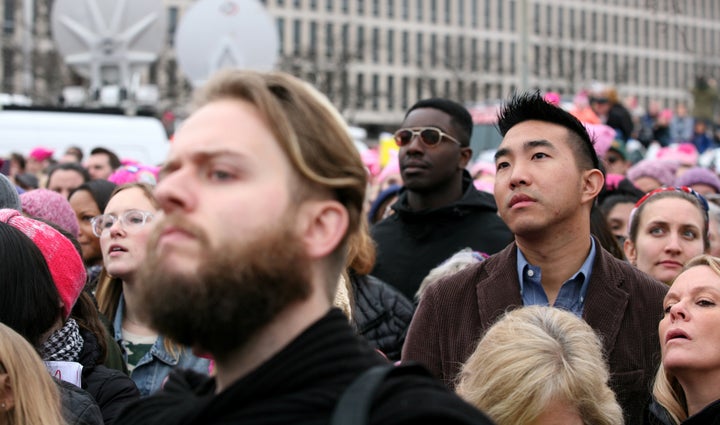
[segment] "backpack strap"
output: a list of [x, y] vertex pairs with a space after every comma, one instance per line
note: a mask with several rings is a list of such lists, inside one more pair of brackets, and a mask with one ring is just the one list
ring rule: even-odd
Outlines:
[[392, 364], [384, 364], [375, 366], [367, 370], [357, 377], [347, 388], [341, 396], [335, 407], [330, 423], [330, 425], [364, 425], [368, 424], [369, 416], [374, 399], [378, 389], [387, 378], [392, 375], [415, 374], [427, 376], [431, 376], [427, 370], [418, 364], [411, 364], [395, 366]]

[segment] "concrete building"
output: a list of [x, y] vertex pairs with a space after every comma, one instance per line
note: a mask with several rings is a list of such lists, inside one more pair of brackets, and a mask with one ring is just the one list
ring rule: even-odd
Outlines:
[[[439, 95], [468, 103], [497, 100], [520, 88], [539, 88], [570, 96], [594, 80], [614, 84], [622, 96], [636, 96], [641, 106], [649, 99], [659, 99], [669, 107], [678, 101], [691, 101], [690, 89], [697, 74], [720, 79], [720, 2], [714, 0], [477, 0], [263, 0], [265, 5], [276, 20], [281, 42], [279, 68], [303, 77], [325, 92], [350, 122], [377, 130], [398, 124], [406, 108], [420, 98]], [[166, 0], [168, 16], [168, 48], [148, 71], [145, 81], [159, 85], [162, 99], [160, 108], [177, 108], [187, 102], [190, 88], [178, 68], [172, 45], [174, 29], [193, 0]], [[3, 0], [3, 39], [0, 80], [3, 91], [22, 91], [22, 35], [16, 23], [22, 15], [21, 0]], [[38, 12], [34, 52], [39, 56], [53, 54], [45, 23], [51, 0], [35, 0]], [[72, 81], [73, 73], [62, 70], [60, 79], [37, 70], [33, 95], [52, 99], [58, 81]]]

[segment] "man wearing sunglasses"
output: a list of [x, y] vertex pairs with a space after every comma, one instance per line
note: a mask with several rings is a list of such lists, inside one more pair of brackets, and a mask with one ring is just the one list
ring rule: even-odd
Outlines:
[[542, 305], [565, 309], [584, 319], [601, 337], [611, 373], [610, 385], [623, 409], [626, 423], [633, 424], [643, 423], [643, 412], [649, 401], [652, 378], [658, 367], [659, 351], [658, 324], [667, 287], [603, 249], [590, 230], [590, 216], [593, 205], [604, 184], [600, 163], [587, 130], [579, 121], [567, 112], [546, 102], [539, 92], [515, 96], [501, 111], [498, 123], [503, 139], [495, 155], [496, 173], [494, 192], [500, 215], [514, 233], [516, 241], [500, 252], [428, 287], [424, 293], [410, 326], [402, 354], [402, 361], [414, 360], [423, 363], [449, 386], [453, 386], [458, 372], [485, 331], [506, 311], [528, 305]]
[[471, 116], [465, 107], [448, 99], [434, 98], [419, 101], [409, 109], [401, 126], [394, 135], [399, 151], [398, 159], [404, 187], [392, 208], [396, 212], [373, 227], [371, 233], [378, 246], [377, 261], [371, 274], [394, 286], [409, 298], [413, 298], [422, 281], [432, 269], [461, 249], [469, 247], [476, 251], [492, 254], [504, 248], [512, 239], [512, 235], [500, 218], [492, 195], [475, 189], [469, 172], [465, 169], [473, 155], [469, 143], [473, 125]]

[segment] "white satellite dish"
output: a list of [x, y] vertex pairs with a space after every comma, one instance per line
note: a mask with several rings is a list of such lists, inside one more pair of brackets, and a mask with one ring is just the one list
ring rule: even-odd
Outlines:
[[199, 0], [184, 15], [175, 34], [175, 46], [179, 66], [193, 84], [199, 86], [217, 71], [223, 68], [237, 68], [261, 70], [273, 69], [278, 57], [279, 37], [274, 19], [258, 0]]
[[165, 47], [166, 25], [166, 14], [163, 0], [55, 0], [51, 15], [51, 26], [54, 40], [66, 63], [72, 67], [81, 75], [90, 79], [91, 89], [97, 89], [106, 85], [117, 85], [128, 89], [133, 74], [144, 69], [157, 59], [159, 52]]

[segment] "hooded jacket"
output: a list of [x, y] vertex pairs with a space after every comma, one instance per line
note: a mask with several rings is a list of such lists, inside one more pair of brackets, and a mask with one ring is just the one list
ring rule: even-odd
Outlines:
[[463, 171], [463, 196], [455, 202], [439, 208], [419, 211], [409, 209], [406, 189], [402, 190], [398, 200], [391, 208], [396, 212], [371, 228], [371, 234], [377, 245], [377, 258], [375, 267], [370, 274], [395, 287], [410, 300], [414, 299], [415, 293], [423, 280], [431, 270], [460, 250], [469, 247], [476, 251], [493, 254], [503, 249], [513, 240], [513, 235], [498, 215], [495, 200], [491, 194], [478, 191], [474, 186], [469, 172]]

